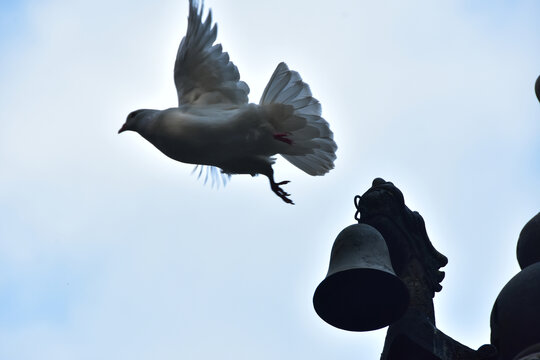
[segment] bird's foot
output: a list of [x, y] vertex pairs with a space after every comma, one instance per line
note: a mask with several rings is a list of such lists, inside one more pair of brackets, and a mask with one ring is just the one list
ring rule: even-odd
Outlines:
[[281, 141], [290, 145], [293, 143], [291, 139], [287, 138], [287, 136], [291, 134], [288, 133], [277, 133], [273, 135], [274, 139]]
[[289, 204], [293, 204], [294, 206], [294, 202], [289, 198], [287, 197], [291, 195], [287, 193], [279, 186], [289, 183], [291, 181], [282, 181], [277, 183], [275, 182], [271, 179], [270, 184], [271, 182], [271, 188], [274, 193], [278, 196], [285, 202]]

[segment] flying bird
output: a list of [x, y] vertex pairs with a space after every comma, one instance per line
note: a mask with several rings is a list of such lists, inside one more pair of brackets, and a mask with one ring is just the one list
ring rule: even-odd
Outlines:
[[220, 44], [214, 44], [217, 36], [217, 25], [212, 23], [212, 11], [203, 19], [203, 6], [196, 0], [190, 0], [187, 32], [179, 46], [174, 67], [174, 80], [178, 96], [178, 106], [163, 110], [142, 109], [131, 112], [118, 133], [130, 130], [138, 133], [168, 157], [178, 161], [206, 167], [211, 174], [220, 171], [225, 178], [235, 174], [265, 175], [269, 180], [272, 191], [287, 203], [294, 204], [282, 187], [290, 181], [275, 182], [272, 166], [275, 162], [274, 155], [278, 154], [309, 175], [324, 175], [333, 168], [337, 147], [328, 124], [321, 116], [321, 104], [313, 97], [309, 87], [296, 71], [291, 71], [283, 61], [278, 65], [270, 79], [258, 104], [248, 103], [249, 86], [240, 77], [238, 70]]

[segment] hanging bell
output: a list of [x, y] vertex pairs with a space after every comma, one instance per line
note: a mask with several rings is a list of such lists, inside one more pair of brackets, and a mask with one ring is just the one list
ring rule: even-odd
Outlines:
[[401, 317], [405, 312], [409, 303], [409, 293], [404, 283], [396, 275], [392, 267], [387, 245], [381, 234], [374, 228], [366, 224], [356, 224], [346, 227], [337, 237], [332, 248], [328, 274], [316, 289], [313, 300], [315, 310], [322, 319], [331, 325], [341, 329], [352, 331], [368, 331], [377, 329], [390, 325]]

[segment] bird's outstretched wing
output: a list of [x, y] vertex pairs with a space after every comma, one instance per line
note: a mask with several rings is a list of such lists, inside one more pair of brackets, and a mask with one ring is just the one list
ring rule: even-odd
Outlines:
[[223, 52], [220, 44], [213, 45], [217, 35], [217, 24], [212, 25], [212, 15], [210, 9], [206, 20], [202, 20], [203, 6], [199, 7], [199, 0], [189, 0], [190, 7], [187, 32], [180, 44], [177, 55], [174, 70], [174, 79], [178, 95], [179, 105], [186, 104], [210, 104], [223, 103], [240, 104], [247, 103], [248, 99], [249, 88], [245, 82], [239, 80], [240, 76], [237, 68], [229, 59], [228, 52]]

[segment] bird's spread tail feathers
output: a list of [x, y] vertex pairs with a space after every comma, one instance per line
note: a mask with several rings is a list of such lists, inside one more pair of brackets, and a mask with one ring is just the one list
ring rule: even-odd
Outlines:
[[275, 126], [278, 131], [273, 138], [287, 145], [282, 147], [281, 155], [298, 168], [311, 175], [322, 175], [333, 169], [337, 146], [333, 139], [333, 134], [328, 124], [321, 116], [321, 107], [319, 101], [312, 96], [309, 86], [303, 82], [300, 76], [297, 72], [289, 70], [286, 64], [282, 62], [278, 65], [264, 91], [259, 105], [282, 104], [292, 107], [292, 115], [288, 111], [288, 116], [281, 116], [276, 118]]

